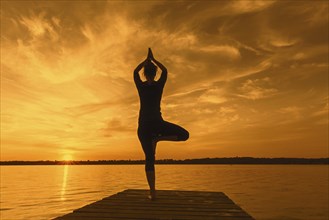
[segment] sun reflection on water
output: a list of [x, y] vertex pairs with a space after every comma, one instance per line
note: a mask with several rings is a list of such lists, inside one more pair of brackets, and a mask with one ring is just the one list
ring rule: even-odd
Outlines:
[[69, 165], [64, 165], [63, 179], [61, 191], [61, 201], [65, 201], [66, 199], [65, 195], [66, 193], [67, 180], [68, 170]]

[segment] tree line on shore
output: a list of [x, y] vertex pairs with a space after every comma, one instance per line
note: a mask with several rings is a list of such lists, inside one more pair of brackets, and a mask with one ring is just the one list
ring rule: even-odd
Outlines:
[[[156, 164], [233, 164], [294, 164], [329, 164], [329, 158], [265, 158], [243, 157], [227, 157], [223, 158], [208, 158], [188, 159], [180, 160], [170, 159], [166, 159], [156, 160]], [[74, 160], [70, 161], [60, 160], [54, 160], [24, 161], [20, 161], [0, 161], [0, 165], [104, 165], [108, 164], [112, 165], [137, 164], [144, 164], [144, 160]]]

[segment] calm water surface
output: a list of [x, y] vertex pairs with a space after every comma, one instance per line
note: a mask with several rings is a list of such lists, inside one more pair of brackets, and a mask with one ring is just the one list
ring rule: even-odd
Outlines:
[[[157, 189], [187, 190], [223, 191], [240, 206], [250, 214], [257, 219], [286, 220], [284, 219], [328, 220], [328, 165], [323, 165], [156, 165]], [[62, 215], [87, 204], [129, 188], [147, 188], [144, 172], [144, 167], [140, 165], [68, 165], [64, 166], [1, 166], [0, 220], [29, 219], [49, 219]]]

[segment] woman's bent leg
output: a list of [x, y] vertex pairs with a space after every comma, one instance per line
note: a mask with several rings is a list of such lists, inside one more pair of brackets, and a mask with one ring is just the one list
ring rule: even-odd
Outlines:
[[161, 123], [161, 127], [159, 135], [157, 138], [158, 141], [186, 141], [189, 137], [189, 132], [180, 126], [177, 125], [166, 121], [163, 121], [162, 125]]

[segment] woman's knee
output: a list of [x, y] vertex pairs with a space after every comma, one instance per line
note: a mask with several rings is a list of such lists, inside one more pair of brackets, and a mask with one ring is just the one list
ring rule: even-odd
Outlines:
[[189, 139], [189, 132], [185, 130], [178, 135], [178, 140], [181, 141], [185, 141]]

